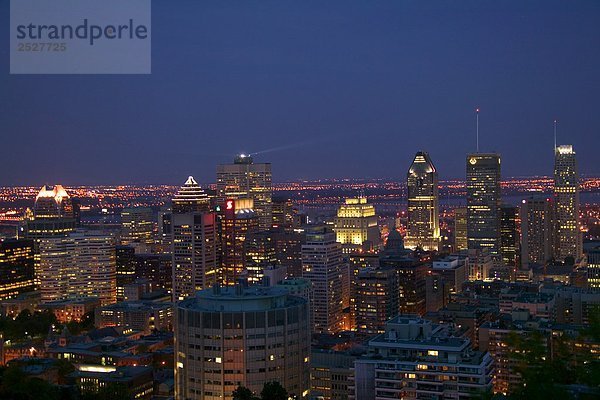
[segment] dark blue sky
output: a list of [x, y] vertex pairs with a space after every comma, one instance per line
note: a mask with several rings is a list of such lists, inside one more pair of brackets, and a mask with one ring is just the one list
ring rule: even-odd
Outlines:
[[480, 106], [481, 149], [502, 152], [504, 176], [552, 173], [552, 119], [559, 119], [559, 141], [575, 144], [582, 174], [600, 174], [600, 2], [596, 1], [330, 1], [200, 1], [196, 0], [152, 1], [152, 76], [58, 76], [8, 75], [8, 0], [0, 0], [0, 24], [5, 35], [0, 55], [0, 130], [1, 134], [0, 185], [56, 183], [71, 184], [120, 183], [180, 183], [191, 173], [203, 182], [214, 181], [216, 163], [228, 162], [237, 151], [253, 152], [280, 147], [288, 148], [258, 155], [255, 160], [273, 162], [274, 180], [331, 177], [394, 177], [402, 180], [416, 150], [429, 150], [442, 178], [464, 177], [465, 152], [475, 150], [474, 107]]

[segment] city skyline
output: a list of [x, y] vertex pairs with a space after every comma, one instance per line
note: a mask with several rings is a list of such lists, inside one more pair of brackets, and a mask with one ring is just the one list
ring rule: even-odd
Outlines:
[[0, 0], [0, 20], [10, 38], [0, 50], [0, 131], [3, 135], [0, 163], [0, 399], [89, 400], [239, 400], [600, 399], [600, 202], [599, 131], [600, 1], [520, 0], [376, 0], [157, 1], [153, 0]]
[[[502, 154], [505, 177], [552, 174], [553, 120], [558, 119], [558, 144], [572, 144], [578, 149], [581, 172], [600, 174], [594, 162], [594, 151], [600, 143], [596, 72], [600, 63], [597, 41], [599, 8], [595, 4], [533, 1], [525, 4], [514, 2], [500, 4], [467, 2], [450, 6], [442, 2], [425, 5], [416, 2], [303, 4], [296, 3], [231, 6], [213, 3], [183, 3], [178, 7], [155, 3], [152, 76], [23, 76], [2, 74], [0, 84], [8, 93], [0, 101], [0, 123], [6, 147], [26, 150], [29, 162], [22, 162], [20, 151], [8, 152], [0, 163], [0, 183], [13, 186], [35, 177], [35, 184], [60, 181], [66, 184], [178, 183], [181, 176], [194, 175], [201, 183], [213, 180], [213, 165], [228, 162], [239, 152], [258, 153], [255, 160], [274, 164], [274, 181], [358, 176], [403, 178], [403, 166], [417, 150], [427, 151], [435, 161], [441, 178], [464, 176], [463, 155], [476, 149], [474, 109], [480, 107], [480, 150]], [[8, 1], [0, 5], [3, 22], [7, 22]], [[7, 66], [8, 52], [0, 52], [0, 61]], [[56, 162], [57, 153], [69, 162]], [[166, 169], [159, 160], [169, 162]]]

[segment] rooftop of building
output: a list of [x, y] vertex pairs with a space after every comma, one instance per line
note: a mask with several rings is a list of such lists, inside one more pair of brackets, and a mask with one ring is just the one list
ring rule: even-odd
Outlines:
[[460, 352], [469, 347], [470, 343], [469, 339], [449, 336], [443, 326], [413, 315], [406, 315], [404, 316], [397, 316], [386, 323], [385, 332], [375, 337], [369, 341], [370, 346], [377, 347], [397, 348], [414, 349], [425, 348], [450, 352]]
[[203, 290], [197, 292], [195, 297], [191, 297], [178, 303], [178, 307], [181, 308], [215, 312], [252, 311], [278, 309], [306, 303], [305, 299], [291, 295], [287, 289], [279, 286], [272, 286], [258, 285], [246, 286], [243, 282], [232, 286], [224, 286], [216, 285], [212, 288]]
[[68, 375], [73, 378], [82, 377], [92, 377], [101, 379], [105, 381], [116, 382], [127, 382], [145, 375], [149, 375], [150, 379], [152, 379], [152, 367], [146, 366], [121, 366], [117, 367], [107, 366], [99, 366], [95, 365], [91, 366], [87, 365], [76, 365], [76, 371]]

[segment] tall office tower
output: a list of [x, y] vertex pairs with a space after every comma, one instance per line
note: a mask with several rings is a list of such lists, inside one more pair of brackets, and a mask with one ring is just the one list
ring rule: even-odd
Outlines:
[[411, 250], [405, 249], [402, 237], [396, 229], [393, 229], [388, 237], [385, 249], [381, 252], [380, 257], [379, 264], [381, 268], [389, 268], [395, 270], [398, 276], [399, 314], [411, 314], [424, 315], [426, 310], [426, 284], [425, 280], [428, 270], [427, 265], [414, 257]]
[[259, 230], [259, 223], [258, 216], [253, 209], [253, 199], [228, 199], [225, 203], [225, 208], [221, 220], [220, 242], [221, 250], [222, 283], [226, 285], [233, 285], [241, 278], [246, 277], [246, 264], [245, 243], [247, 236]]
[[407, 174], [408, 204], [408, 216], [407, 233], [405, 241], [406, 247], [414, 249], [418, 247], [427, 250], [438, 251], [440, 240], [439, 213], [438, 174], [434, 166], [428, 153], [424, 152], [417, 152]]
[[40, 239], [58, 236], [64, 236], [76, 229], [77, 222], [74, 213], [72, 201], [64, 188], [60, 185], [54, 186], [43, 186], [36, 197], [33, 210], [28, 209], [23, 220], [19, 226], [18, 233], [18, 238], [33, 239], [34, 241], [35, 262], [36, 276], [39, 263], [38, 248]]
[[0, 240], [0, 300], [2, 300], [15, 297], [22, 293], [34, 290], [34, 246], [32, 240], [9, 239]]
[[121, 244], [131, 246], [135, 248], [138, 253], [147, 253], [151, 251], [151, 247], [154, 243], [154, 214], [151, 208], [145, 207], [133, 207], [131, 208], [124, 208], [121, 213]]
[[307, 399], [310, 382], [310, 341], [309, 308], [306, 299], [289, 295], [287, 289], [276, 287], [252, 286], [245, 288], [241, 285], [221, 288], [217, 285], [211, 289], [198, 292], [197, 296], [189, 298], [178, 304], [176, 312], [175, 335], [176, 366], [175, 371], [175, 398], [191, 400], [232, 400], [233, 391], [240, 385], [247, 387], [258, 395], [266, 382], [277, 381], [286, 389], [292, 399]]
[[555, 257], [558, 261], [564, 261], [566, 257], [572, 257], [576, 260], [582, 256], [582, 236], [579, 227], [579, 179], [576, 160], [576, 154], [571, 145], [560, 145], [555, 150], [554, 182], [555, 202], [555, 216], [556, 220], [555, 229], [555, 238], [556, 242]]
[[367, 203], [367, 198], [361, 195], [357, 198], [347, 198], [344, 203], [338, 208], [337, 215], [334, 221], [334, 228], [337, 242], [341, 243], [343, 248], [344, 253], [350, 253], [362, 250], [371, 251], [379, 246], [379, 231], [374, 206]]
[[69, 234], [65, 237], [58, 237], [41, 239], [40, 244], [40, 275], [39, 273], [41, 299], [43, 303], [71, 298], [96, 297], [100, 300], [101, 305], [116, 303], [116, 269], [115, 240], [111, 235], [95, 231], [78, 230]]
[[467, 170], [466, 174], [467, 208], [467, 236], [469, 249], [488, 249], [493, 256], [498, 256], [500, 252], [500, 205], [501, 201], [500, 176], [500, 155], [493, 153], [476, 153], [468, 155], [466, 160]]
[[324, 227], [312, 227], [306, 231], [306, 243], [302, 245], [303, 277], [309, 280], [313, 287], [310, 304], [311, 312], [311, 325], [315, 333], [336, 333], [343, 329], [343, 318], [342, 314], [343, 304], [343, 296], [342, 289], [345, 266], [342, 254], [342, 245], [335, 240], [335, 234]]
[[521, 255], [521, 269], [529, 269], [531, 264], [544, 265], [553, 258], [553, 248], [553, 202], [551, 198], [545, 196], [539, 195], [537, 196], [531, 196], [523, 200], [520, 211], [522, 240]]
[[354, 291], [355, 323], [355, 328], [359, 333], [370, 334], [382, 333], [387, 321], [398, 315], [398, 276], [395, 270], [391, 268], [367, 268], [360, 271], [356, 280], [356, 287]]
[[27, 209], [25, 216], [18, 229], [17, 238], [34, 239], [34, 258], [35, 280], [36, 285], [39, 285], [38, 271], [39, 269], [39, 243], [41, 239], [60, 236], [64, 236], [75, 230], [78, 224], [75, 211], [72, 200], [64, 188], [60, 185], [53, 186], [43, 186], [36, 197], [33, 210]]
[[55, 186], [43, 186], [36, 198], [34, 206], [34, 214], [35, 218], [75, 218], [74, 214], [73, 205], [70, 197], [61, 185], [57, 185]]
[[282, 197], [273, 197], [272, 202], [272, 207], [273, 227], [278, 228], [290, 229], [293, 225], [294, 217], [294, 210], [293, 205], [290, 199]]
[[587, 279], [587, 285], [590, 290], [594, 292], [600, 292], [600, 246], [588, 252]]
[[494, 362], [489, 353], [474, 350], [469, 338], [459, 337], [451, 337], [443, 324], [437, 324], [412, 316], [399, 316], [386, 323], [385, 332], [368, 341], [369, 355], [356, 360], [354, 364], [354, 392], [350, 399], [355, 400], [414, 399], [473, 399], [483, 396], [492, 389], [492, 379], [494, 375]]
[[519, 248], [519, 236], [517, 220], [518, 220], [518, 208], [510, 205], [502, 205], [500, 209], [500, 251], [503, 263], [508, 266], [512, 267], [516, 267], [518, 250]]
[[136, 278], [135, 263], [135, 248], [128, 246], [116, 246], [116, 295], [117, 301], [124, 301], [124, 288], [125, 286], [134, 282]]
[[192, 176], [189, 176], [185, 183], [180, 188], [173, 198], [172, 201], [172, 213], [177, 214], [181, 214], [195, 212], [211, 212], [210, 199], [206, 192], [199, 185]]
[[[265, 269], [278, 265], [274, 238], [272, 236], [271, 231], [257, 231], [255, 232], [249, 232], [246, 237], [244, 245], [244, 251], [246, 259], [246, 276], [249, 283], [259, 283], [263, 281]], [[278, 282], [269, 282], [273, 285]]]
[[220, 281], [220, 272], [217, 255], [217, 223], [216, 214], [211, 212], [209, 199], [191, 175], [172, 200], [171, 235], [173, 279], [172, 290], [174, 301], [182, 300], [189, 296], [193, 296], [197, 290], [210, 287]]
[[259, 163], [255, 164], [252, 157], [243, 154], [236, 157], [233, 164], [225, 164], [217, 166], [217, 196], [218, 204], [225, 204], [225, 200], [244, 198], [251, 198], [254, 203], [254, 210], [258, 216], [260, 230], [270, 229], [273, 223], [272, 210], [272, 176], [270, 163]]
[[467, 207], [459, 207], [454, 209], [454, 249], [456, 252], [464, 250], [468, 249], [467, 228]]

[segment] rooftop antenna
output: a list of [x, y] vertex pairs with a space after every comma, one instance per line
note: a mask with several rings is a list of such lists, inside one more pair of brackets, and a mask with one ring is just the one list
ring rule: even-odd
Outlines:
[[476, 108], [476, 144], [477, 152], [479, 152], [479, 115], [480, 109], [478, 108]]
[[553, 122], [554, 138], [554, 150], [556, 153], [557, 145], [557, 122], [558, 122], [555, 118]]

